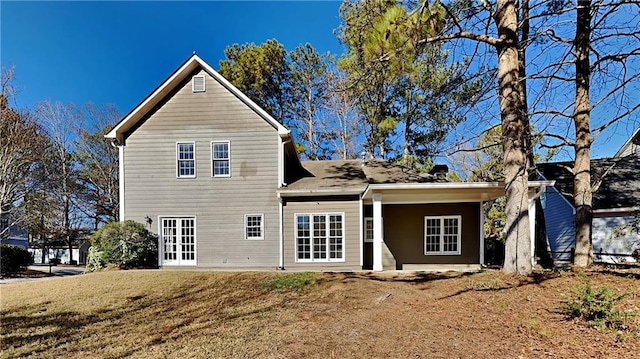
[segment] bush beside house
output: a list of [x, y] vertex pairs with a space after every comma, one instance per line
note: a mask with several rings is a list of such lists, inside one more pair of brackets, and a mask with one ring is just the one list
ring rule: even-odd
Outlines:
[[94, 271], [112, 265], [122, 268], [144, 267], [157, 266], [157, 237], [145, 228], [143, 224], [129, 220], [122, 222], [114, 222], [106, 225], [96, 232], [91, 238], [92, 247], [89, 251], [87, 262], [87, 270]]
[[1, 244], [0, 247], [0, 271], [2, 276], [13, 274], [26, 270], [29, 265], [33, 263], [33, 258], [27, 250], [21, 247], [13, 245]]

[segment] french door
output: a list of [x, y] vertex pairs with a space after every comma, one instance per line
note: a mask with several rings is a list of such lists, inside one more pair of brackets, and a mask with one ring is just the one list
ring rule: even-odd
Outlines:
[[189, 217], [182, 217], [180, 218], [162, 218], [160, 232], [161, 236], [160, 241], [162, 251], [161, 258], [161, 265], [196, 265], [196, 246], [195, 223], [195, 218]]

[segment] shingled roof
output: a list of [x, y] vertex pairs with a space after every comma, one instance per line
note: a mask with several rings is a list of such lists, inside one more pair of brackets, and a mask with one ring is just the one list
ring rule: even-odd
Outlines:
[[[593, 194], [593, 210], [599, 210], [640, 207], [640, 157], [636, 153], [624, 157], [596, 159], [591, 160], [592, 187], [597, 188]], [[574, 162], [538, 163], [537, 168], [546, 180], [556, 180], [555, 188], [566, 197], [569, 202], [573, 204], [574, 177], [571, 171]]]
[[320, 193], [325, 192], [341, 192], [348, 193], [363, 192], [369, 184], [412, 183], [443, 182], [447, 181], [435, 175], [418, 173], [400, 165], [381, 160], [369, 160], [365, 162], [358, 160], [336, 160], [334, 161], [306, 161], [302, 162], [303, 167], [307, 170], [308, 174], [283, 188], [281, 192], [311, 191]]

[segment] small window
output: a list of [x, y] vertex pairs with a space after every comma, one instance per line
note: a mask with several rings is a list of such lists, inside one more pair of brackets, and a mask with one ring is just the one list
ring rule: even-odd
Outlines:
[[373, 242], [374, 233], [373, 232], [373, 218], [371, 217], [366, 217], [364, 220], [364, 242]]
[[245, 240], [260, 240], [264, 239], [264, 218], [263, 214], [249, 214], [245, 216]]
[[230, 177], [230, 145], [229, 141], [222, 141], [220, 142], [212, 142], [212, 177]]
[[183, 142], [181, 143], [177, 143], [177, 178], [193, 178], [196, 176], [195, 163], [195, 142]]
[[424, 255], [461, 255], [461, 216], [424, 216]]
[[193, 77], [192, 85], [192, 89], [194, 93], [200, 92], [204, 92], [206, 91], [205, 82], [205, 76], [203, 75], [197, 75]]

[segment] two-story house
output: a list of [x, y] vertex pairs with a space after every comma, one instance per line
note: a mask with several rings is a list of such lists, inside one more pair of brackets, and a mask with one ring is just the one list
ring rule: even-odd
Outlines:
[[299, 161], [291, 132], [194, 54], [145, 99], [120, 121], [107, 136], [119, 148], [120, 170], [120, 218], [144, 222], [150, 219], [159, 238], [159, 265], [164, 267], [183, 266], [198, 268], [270, 268], [334, 270], [382, 269], [479, 268], [484, 256], [482, 203], [505, 194], [502, 183], [452, 183], [444, 181], [437, 175], [420, 175], [384, 161]]

